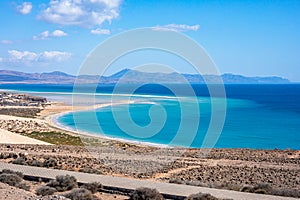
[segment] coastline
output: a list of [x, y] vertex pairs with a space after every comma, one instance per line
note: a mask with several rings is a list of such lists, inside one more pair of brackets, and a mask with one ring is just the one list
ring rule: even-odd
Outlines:
[[[51, 106], [44, 109], [39, 117], [39, 118], [43, 120], [51, 127], [59, 131], [63, 131], [74, 136], [85, 137], [89, 137], [101, 140], [116, 142], [127, 144], [143, 146], [162, 148], [175, 148], [166, 144], [162, 144], [147, 142], [143, 142], [135, 140], [129, 140], [121, 138], [105, 136], [106, 135], [95, 134], [83, 131], [79, 131], [71, 128], [72, 127], [65, 126], [58, 121], [58, 118], [62, 116], [70, 113], [77, 112], [93, 110], [103, 108], [109, 106], [113, 106], [127, 104], [134, 104], [136, 101], [121, 101], [118, 103], [108, 103], [98, 104], [91, 106], [74, 106], [68, 105], [62, 102], [52, 102]], [[150, 102], [142, 102], [145, 103], [152, 103]], [[178, 148], [184, 148], [183, 146]], [[52, 112], [56, 109], [57, 111]]]
[[[26, 153], [25, 165], [32, 165], [33, 161], [43, 162], [50, 158], [54, 160], [55, 165], [50, 168], [122, 177], [130, 177], [138, 179], [144, 179], [171, 183], [191, 185], [224, 189], [244, 191], [244, 188], [251, 187], [255, 188], [257, 184], [262, 183], [269, 184], [270, 190], [265, 192], [269, 194], [279, 194], [283, 187], [287, 192], [283, 195], [298, 195], [299, 187], [298, 180], [294, 178], [299, 174], [300, 150], [265, 150], [238, 148], [215, 148], [211, 149], [205, 154], [205, 149], [187, 148], [182, 147], [174, 148], [167, 147], [139, 142], [128, 141], [116, 138], [110, 138], [77, 131], [65, 129], [57, 124], [55, 120], [60, 116], [68, 113], [89, 110], [111, 106], [111, 103], [101, 104], [94, 106], [74, 106], [59, 102], [51, 102], [51, 105], [46, 106], [42, 111], [37, 118], [26, 118], [11, 116], [4, 116], [7, 120], [12, 120], [11, 124], [17, 124], [25, 120], [27, 124], [41, 123], [47, 125], [49, 131], [55, 131], [59, 133], [64, 133], [75, 136], [83, 141], [85, 137], [98, 139], [99, 143], [94, 143], [98, 146], [73, 145], [58, 143], [54, 145], [24, 144], [4, 144], [0, 146], [3, 157], [0, 161], [10, 163], [13, 159], [5, 156], [12, 152], [17, 156], [22, 153]], [[125, 101], [118, 104], [131, 103], [137, 103], [133, 101]], [[36, 130], [35, 124], [30, 130]]]
[[[61, 101], [48, 101], [49, 105], [48, 105], [41, 109], [41, 112], [35, 117], [26, 117], [26, 118], [13, 115], [0, 115], [0, 120], [6, 121], [10, 121], [11, 123], [15, 123], [19, 121], [24, 121], [24, 123], [29, 124], [33, 122], [36, 124], [41, 124], [45, 126], [42, 130], [37, 127], [35, 128], [26, 129], [21, 131], [17, 130], [12, 130], [9, 132], [31, 132], [35, 131], [40, 132], [59, 132], [67, 134], [71, 136], [80, 137], [81, 139], [86, 138], [91, 138], [105, 142], [113, 143], [119, 143], [119, 145], [134, 145], [146, 147], [169, 148], [174, 148], [164, 144], [160, 144], [148, 142], [143, 142], [136, 140], [132, 140], [114, 137], [104, 136], [106, 135], [95, 134], [83, 131], [79, 131], [71, 128], [60, 123], [57, 119], [61, 116], [69, 113], [85, 111], [93, 110], [103, 108], [109, 106], [113, 106], [125, 104], [133, 104], [137, 102], [130, 100], [121, 100], [116, 103], [102, 103], [94, 105], [86, 105], [74, 106], [68, 103]], [[44, 98], [48, 98], [49, 97], [45, 94], [54, 93], [50, 92], [32, 92], [28, 91], [8, 90], [0, 90], [6, 92], [11, 92], [15, 94], [27, 94], [29, 95], [37, 93], [46, 95], [38, 95]], [[2, 106], [2, 108], [15, 109], [33, 109], [37, 107], [23, 106]], [[125, 94], [118, 94], [118, 96], [128, 96]], [[142, 102], [148, 104], [152, 104], [152, 102]], [[9, 125], [4, 128], [9, 129], [11, 125]], [[25, 138], [31, 139], [31, 137], [23, 136]], [[112, 95], [110, 94], [98, 94], [101, 95]], [[59, 91], [57, 94], [61, 94]], [[146, 96], [152, 96], [151, 94]], [[1, 142], [5, 144], [5, 141]], [[136, 95], [139, 96], [144, 96], [142, 95]]]
[[[114, 142], [124, 143], [131, 144], [156, 147], [165, 148], [202, 148], [200, 147], [186, 147], [178, 145], [170, 145], [161, 143], [149, 142], [120, 138], [99, 133], [88, 132], [86, 131], [73, 129], [72, 127], [66, 126], [62, 124], [58, 121], [58, 118], [63, 115], [74, 112], [78, 112], [92, 110], [103, 108], [107, 106], [112, 106], [126, 104], [142, 103], [143, 104], [151, 104], [155, 103], [148, 100], [147, 99], [127, 100], [118, 99], [118, 102], [114, 103], [107, 103], [105, 102], [94, 105], [89, 104], [85, 105], [72, 106], [70, 102], [72, 101], [71, 96], [63, 96], [63, 99], [55, 101], [48, 101], [52, 104], [44, 107], [37, 117], [32, 119], [40, 119], [46, 122], [49, 129], [56, 132], [60, 132], [65, 133], [72, 136], [85, 137], [89, 137], [101, 140], [108, 140]], [[236, 146], [238, 147], [213, 147], [216, 148], [247, 148], [261, 150], [269, 150], [276, 149], [276, 147], [272, 148], [268, 148], [242, 147]], [[51, 93], [38, 92], [40, 97], [44, 97], [48, 98], [47, 94]], [[23, 109], [17, 106], [13, 106], [17, 109]], [[299, 150], [299, 148], [291, 148], [295, 150]], [[288, 148], [278, 148], [281, 149], [289, 149]], [[15, 92], [19, 92], [16, 89]], [[31, 94], [29, 91], [27, 94]], [[54, 94], [60, 94], [59, 92]], [[124, 93], [120, 96], [125, 95]], [[138, 96], [143, 96], [142, 94]], [[25, 108], [30, 108], [29, 106]], [[104, 95], [100, 94], [98, 95]], [[105, 95], [109, 94], [104, 94]]]

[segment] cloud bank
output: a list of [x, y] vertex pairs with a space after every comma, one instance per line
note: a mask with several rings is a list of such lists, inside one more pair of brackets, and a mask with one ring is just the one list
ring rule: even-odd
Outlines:
[[121, 3], [121, 0], [51, 0], [49, 4], [46, 9], [45, 9], [39, 14], [38, 19], [46, 21], [52, 23], [62, 25], [68, 25], [84, 27], [90, 27], [102, 25], [101, 24], [106, 21], [110, 22], [119, 16], [119, 7]]
[[41, 66], [48, 65], [53, 63], [62, 62], [69, 59], [72, 55], [72, 54], [68, 52], [56, 51], [46, 51], [39, 53], [27, 51], [9, 50], [8, 53], [8, 58], [4, 58], [0, 59], [0, 62], [4, 62], [7, 64], [18, 66]]

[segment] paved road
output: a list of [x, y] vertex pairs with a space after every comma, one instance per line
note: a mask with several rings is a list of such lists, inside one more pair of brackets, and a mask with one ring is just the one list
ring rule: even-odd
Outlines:
[[211, 188], [199, 187], [184, 185], [173, 184], [151, 181], [128, 178], [116, 177], [100, 175], [88, 174], [84, 173], [67, 171], [27, 166], [18, 165], [5, 163], [0, 162], [0, 170], [5, 169], [9, 169], [21, 172], [25, 175], [44, 178], [49, 179], [54, 179], [58, 175], [64, 175], [68, 174], [76, 177], [79, 183], [83, 183], [92, 182], [96, 181], [101, 183], [105, 186], [111, 188], [116, 188], [122, 190], [133, 190], [139, 187], [144, 187], [155, 188], [163, 194], [174, 196], [182, 197], [201, 192], [204, 193], [209, 193], [214, 196], [220, 198], [225, 198], [237, 200], [289, 200], [287, 199], [295, 200], [295, 198], [281, 197], [277, 196], [265, 195], [249, 193], [245, 193], [227, 190], [215, 189]]

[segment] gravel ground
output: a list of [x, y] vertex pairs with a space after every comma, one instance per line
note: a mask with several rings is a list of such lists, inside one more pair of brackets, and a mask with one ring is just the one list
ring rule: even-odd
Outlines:
[[[62, 195], [63, 193], [58, 195], [42, 196], [37, 196], [35, 193], [35, 189], [41, 186], [41, 185], [45, 185], [45, 183], [38, 183], [34, 182], [26, 181], [26, 184], [31, 186], [31, 187], [30, 191], [28, 191], [14, 187], [8, 185], [0, 182], [0, 200], [18, 200], [16, 199], [23, 200], [70, 200], [70, 199], [63, 196]], [[127, 200], [129, 197], [121, 195], [115, 194], [102, 193], [98, 192], [99, 193], [95, 193], [95, 196], [99, 198], [99, 200]], [[65, 192], [64, 193], [68, 193], [69, 191]]]
[[38, 114], [43, 110], [40, 108], [0, 108], [0, 114], [3, 115], [8, 115], [22, 117], [32, 117], [34, 118], [38, 116]]
[[0, 128], [3, 129], [13, 132], [17, 133], [21, 133], [25, 132], [30, 133], [35, 131], [42, 132], [49, 132], [53, 131], [47, 124], [40, 120], [36, 120], [24, 118], [19, 118], [19, 120], [11, 119], [6, 119], [10, 117], [2, 116], [0, 116]]
[[211, 187], [239, 190], [248, 185], [253, 186], [264, 182], [273, 188], [281, 190], [295, 190], [300, 191], [300, 151], [290, 150], [261, 150], [239, 149], [214, 149], [204, 158], [201, 150], [189, 149], [188, 150], [173, 148], [173, 149], [150, 147], [117, 143], [111, 147], [109, 143], [106, 146], [89, 148], [70, 146], [8, 145], [0, 145], [0, 162], [12, 162], [18, 164], [33, 165], [58, 169], [119, 176], [154, 180]]
[[30, 192], [24, 190], [9, 186], [10, 185], [5, 184], [0, 182], [0, 200], [18, 199], [26, 200], [30, 200], [35, 198], [36, 196]]

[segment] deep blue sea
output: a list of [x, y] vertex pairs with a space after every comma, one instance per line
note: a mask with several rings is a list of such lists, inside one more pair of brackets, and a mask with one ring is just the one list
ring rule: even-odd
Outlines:
[[[121, 102], [128, 97], [136, 103], [132, 104], [120, 104], [106, 107], [95, 110], [72, 113], [61, 116], [57, 119], [61, 125], [93, 134], [128, 140], [174, 146], [197, 147], [203, 147], [203, 142], [213, 116], [211, 112], [212, 103], [217, 104], [225, 101], [218, 96], [210, 97], [206, 85], [193, 85], [196, 98], [187, 93], [183, 85], [176, 85], [177, 90], [176, 95], [166, 87], [154, 84], [144, 86], [136, 90], [133, 96], [126, 94], [131, 85], [124, 85], [119, 91], [120, 95], [115, 95], [116, 100]], [[287, 149], [300, 149], [300, 84], [264, 85], [244, 85], [231, 85], [225, 85], [226, 93], [226, 116], [224, 126], [214, 147], [222, 148]], [[64, 101], [71, 104], [73, 87], [69, 85], [0, 85], [0, 89], [22, 91], [32, 93], [36, 95], [45, 96], [54, 101]], [[106, 85], [96, 89], [95, 103], [111, 103], [111, 95], [114, 85]], [[80, 99], [76, 103], [87, 104], [92, 101], [85, 99], [94, 98], [88, 85], [80, 87]], [[130, 123], [137, 125], [131, 128]], [[180, 136], [174, 141], [180, 131]]]

